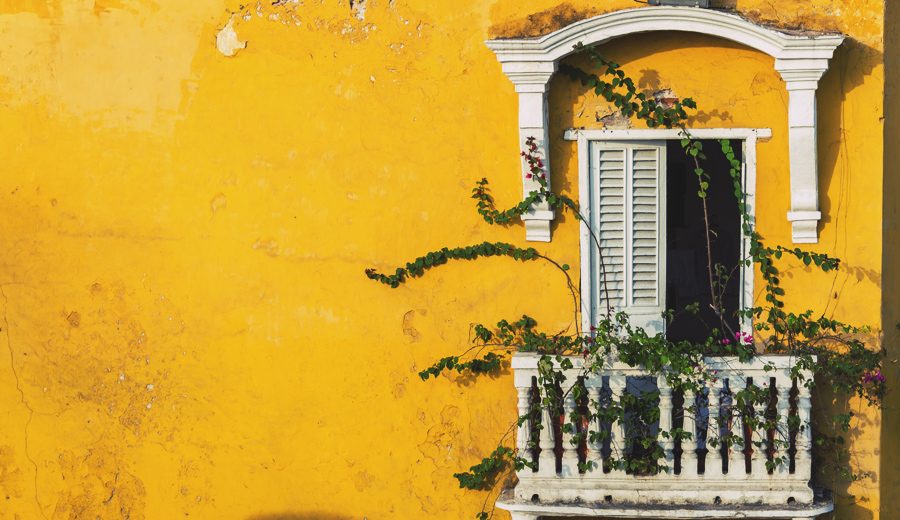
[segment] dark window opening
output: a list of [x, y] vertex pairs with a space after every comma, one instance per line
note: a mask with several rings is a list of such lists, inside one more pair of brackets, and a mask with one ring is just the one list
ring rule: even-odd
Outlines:
[[[668, 309], [680, 311], [690, 304], [699, 303], [699, 314], [680, 312], [668, 327], [666, 333], [669, 340], [704, 342], [712, 328], [722, 328], [712, 308], [707, 261], [707, 249], [702, 201], [698, 196], [698, 181], [693, 160], [686, 155], [678, 141], [667, 141], [666, 199], [667, 215], [666, 305]], [[712, 238], [712, 262], [722, 264], [730, 277], [725, 287], [723, 300], [726, 322], [734, 331], [739, 329], [740, 276], [741, 222], [727, 160], [721, 152], [719, 143], [714, 140], [703, 140], [703, 149], [707, 157], [701, 164], [710, 177], [707, 200], [708, 214]], [[733, 143], [737, 159], [742, 160], [740, 143]]]

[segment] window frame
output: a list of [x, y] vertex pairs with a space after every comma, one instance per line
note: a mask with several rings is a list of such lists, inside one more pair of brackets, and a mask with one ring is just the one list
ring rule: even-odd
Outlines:
[[[592, 142], [615, 141], [619, 142], [642, 141], [680, 140], [684, 135], [681, 129], [633, 129], [621, 130], [599, 129], [570, 129], [565, 132], [564, 139], [577, 142], [578, 176], [580, 208], [587, 222], [582, 221], [580, 225], [580, 276], [582, 296], [582, 327], [585, 332], [598, 322], [594, 312], [599, 295], [593, 293], [593, 285], [591, 281], [594, 249], [588, 224], [591, 220], [592, 205], [590, 174]], [[751, 222], [755, 224], [755, 207], [757, 156], [757, 145], [760, 140], [769, 140], [773, 134], [769, 128], [716, 128], [712, 129], [687, 129], [692, 137], [698, 139], [728, 139], [741, 141], [743, 154], [742, 180], [746, 206]], [[740, 268], [740, 286], [739, 305], [742, 310], [753, 306], [755, 264]], [[749, 237], [742, 237], [740, 257], [746, 259], [750, 246]], [[741, 330], [752, 333], [752, 320], [741, 317]], [[665, 264], [658, 269], [661, 284], [665, 284]], [[660, 197], [664, 199], [667, 193], [661, 190]], [[664, 254], [657, 258], [665, 258]]]

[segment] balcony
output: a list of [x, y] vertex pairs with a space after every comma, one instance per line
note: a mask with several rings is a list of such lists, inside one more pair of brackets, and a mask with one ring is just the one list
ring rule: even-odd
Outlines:
[[[832, 502], [815, 494], [810, 486], [812, 438], [810, 424], [811, 397], [809, 389], [791, 376], [792, 359], [784, 356], [760, 356], [747, 363], [732, 357], [705, 358], [717, 379], [698, 392], [674, 392], [663, 377], [649, 376], [646, 371], [618, 362], [608, 363], [601, 373], [584, 374], [582, 358], [570, 357], [574, 367], [566, 372], [565, 388], [559, 388], [565, 397], [558, 407], [539, 406], [545, 395], [537, 384], [539, 354], [516, 354], [512, 361], [520, 416], [532, 416], [517, 428], [518, 453], [537, 467], [517, 471], [518, 485], [499, 499], [497, 507], [510, 511], [515, 519], [533, 519], [543, 516], [600, 516], [612, 518], [658, 517], [675, 518], [811, 518], [832, 510]], [[646, 426], [660, 445], [666, 469], [638, 472], [618, 468], [609, 461], [627, 459], [638, 449], [630, 421], [606, 421], [586, 419], [572, 431], [560, 427], [565, 418], [586, 407], [607, 407], [619, 402], [627, 410], [622, 397], [648, 391], [658, 391], [659, 420]], [[733, 405], [732, 393], [751, 385], [766, 390], [767, 402], [756, 402], [751, 408]], [[777, 418], [769, 428], [751, 432], [743, 423], [751, 416]], [[672, 427], [684, 429], [690, 436], [682, 440], [658, 435], [659, 431], [674, 431]], [[573, 439], [588, 430], [609, 432], [602, 436], [586, 436], [573, 444]], [[581, 385], [585, 399], [577, 400], [570, 386]], [[733, 440], [730, 447], [713, 439], [726, 439], [730, 431]], [[812, 374], [799, 372], [806, 380]]]

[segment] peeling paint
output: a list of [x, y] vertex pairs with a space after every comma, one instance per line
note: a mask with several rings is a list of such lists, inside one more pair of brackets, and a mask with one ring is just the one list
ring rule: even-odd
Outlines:
[[365, 21], [365, 17], [366, 13], [368, 0], [350, 0], [351, 11], [357, 20], [361, 21]]
[[221, 54], [227, 57], [232, 57], [247, 46], [247, 41], [240, 41], [234, 27], [234, 16], [231, 16], [225, 26], [218, 31], [216, 37], [216, 47]]
[[227, 206], [227, 197], [222, 193], [218, 193], [211, 199], [210, 206], [211, 213], [215, 213], [226, 208]]
[[427, 315], [427, 309], [419, 309], [417, 310], [411, 310], [403, 314], [402, 327], [403, 333], [413, 342], [417, 342], [420, 337], [420, 333], [413, 325], [414, 318], [417, 313], [422, 316]]
[[491, 38], [516, 38], [537, 37], [545, 35], [576, 22], [585, 19], [614, 10], [614, 6], [606, 9], [592, 6], [588, 7], [577, 6], [566, 2], [553, 7], [527, 15], [524, 19], [517, 19], [498, 23], [490, 27], [488, 32]]
[[280, 249], [278, 244], [275, 240], [271, 239], [266, 239], [260, 238], [253, 243], [252, 248], [256, 250], [260, 250], [264, 252], [269, 256], [274, 258], [280, 256]]

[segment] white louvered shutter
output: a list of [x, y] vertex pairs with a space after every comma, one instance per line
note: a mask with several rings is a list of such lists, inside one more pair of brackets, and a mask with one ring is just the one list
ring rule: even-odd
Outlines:
[[629, 314], [633, 325], [642, 327], [650, 333], [663, 332], [665, 323], [661, 316], [665, 306], [665, 141], [596, 141], [591, 143], [590, 162], [591, 227], [600, 242], [600, 252], [592, 241], [591, 254], [591, 288], [593, 312], [596, 320], [607, 313], [607, 298], [614, 311], [624, 311]]

